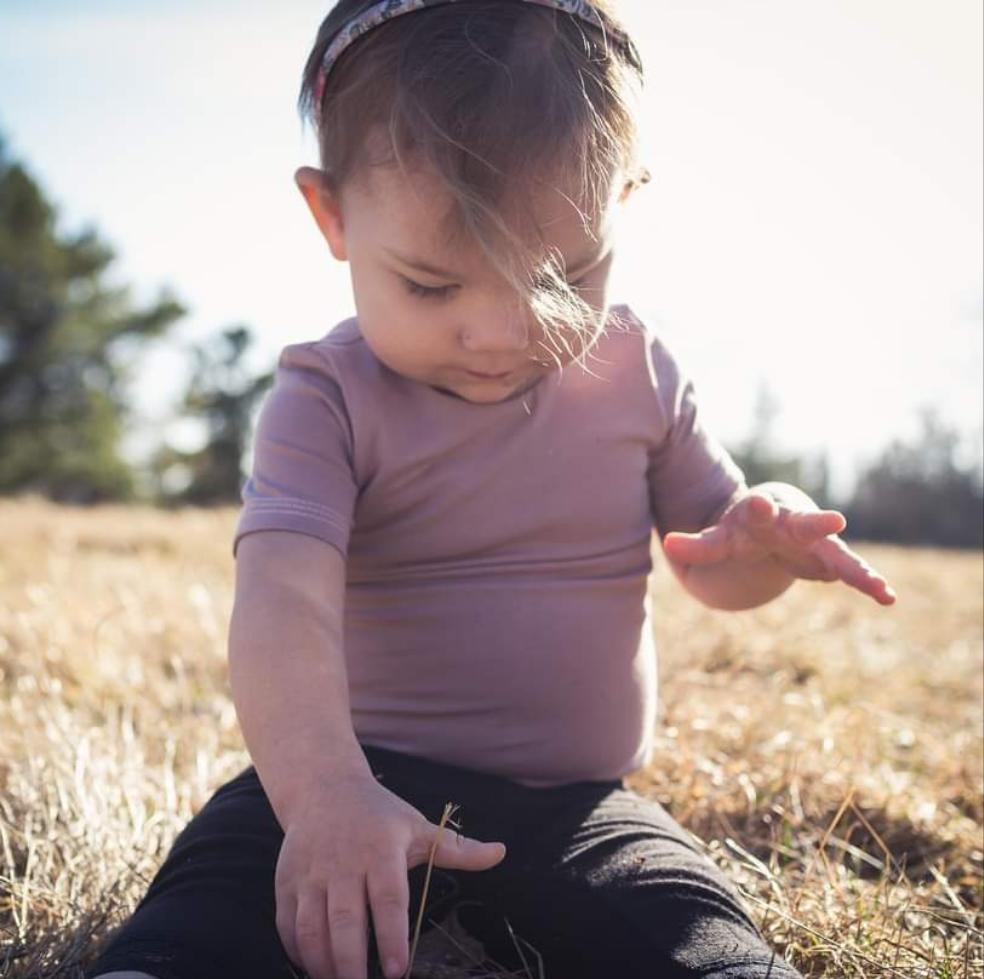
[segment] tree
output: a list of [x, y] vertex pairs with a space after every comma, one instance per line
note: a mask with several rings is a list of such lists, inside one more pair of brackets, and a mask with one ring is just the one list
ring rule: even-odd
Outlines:
[[912, 445], [896, 440], [873, 462], [862, 471], [846, 513], [851, 533], [860, 538], [915, 544], [979, 548], [984, 546], [984, 487], [980, 470], [973, 465], [961, 466], [957, 460], [958, 432], [943, 423], [935, 411], [928, 408], [921, 412], [921, 433]]
[[186, 310], [165, 291], [149, 308], [135, 309], [128, 287], [108, 287], [103, 277], [116, 256], [89, 226], [73, 236], [56, 230], [56, 211], [25, 167], [9, 159], [0, 136], [0, 493], [35, 491], [59, 500], [86, 502], [129, 497], [133, 489], [132, 473], [117, 451], [127, 413], [125, 386], [143, 343], [164, 333]]
[[205, 437], [204, 445], [196, 451], [185, 452], [166, 445], [158, 454], [153, 467], [157, 473], [160, 496], [171, 501], [205, 505], [238, 501], [242, 483], [242, 459], [248, 444], [254, 407], [272, 382], [273, 373], [254, 376], [243, 362], [255, 339], [247, 326], [239, 325], [227, 328], [191, 350], [194, 364], [190, 383], [182, 403], [182, 416], [202, 423]]

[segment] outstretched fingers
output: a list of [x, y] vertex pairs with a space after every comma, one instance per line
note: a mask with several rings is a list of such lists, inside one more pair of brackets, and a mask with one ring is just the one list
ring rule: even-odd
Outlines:
[[885, 578], [838, 538], [830, 538], [817, 544], [814, 553], [841, 581], [867, 595], [882, 605], [891, 605], [896, 601], [897, 595]]
[[823, 538], [843, 531], [846, 526], [846, 518], [837, 510], [820, 510], [795, 512], [781, 511], [779, 517], [779, 525], [783, 526], [795, 541], [808, 545]]
[[846, 518], [837, 510], [794, 510], [779, 504], [772, 498], [758, 492], [752, 492], [735, 507], [737, 517], [751, 536], [769, 544], [773, 543], [796, 547], [808, 547], [824, 537], [841, 532], [846, 527]]
[[857, 555], [837, 535], [847, 527], [844, 515], [836, 510], [796, 510], [780, 505], [768, 494], [752, 491], [722, 516], [718, 523], [697, 533], [670, 532], [663, 539], [664, 552], [670, 560], [689, 565], [708, 565], [724, 561], [729, 558], [750, 559], [766, 554], [773, 554], [786, 569], [797, 577], [815, 580], [842, 581], [883, 605], [892, 605], [896, 600], [896, 594], [884, 577]]

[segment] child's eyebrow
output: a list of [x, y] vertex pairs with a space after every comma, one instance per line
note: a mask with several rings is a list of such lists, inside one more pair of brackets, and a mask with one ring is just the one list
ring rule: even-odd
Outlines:
[[421, 259], [405, 256], [387, 246], [383, 246], [384, 250], [403, 264], [418, 271], [438, 277], [446, 277], [453, 278], [458, 277], [456, 273], [448, 270], [444, 270]]
[[[421, 272], [438, 277], [457, 279], [464, 278], [456, 272], [440, 268], [424, 259], [406, 256], [387, 246], [383, 246], [383, 250], [406, 266]], [[600, 247], [595, 247], [589, 255], [584, 256], [572, 265], [565, 263], [568, 275], [572, 275], [588, 267], [598, 261], [605, 253], [606, 247], [603, 242]]]

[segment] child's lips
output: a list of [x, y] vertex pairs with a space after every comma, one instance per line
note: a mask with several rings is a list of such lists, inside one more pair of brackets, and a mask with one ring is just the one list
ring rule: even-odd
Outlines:
[[503, 381], [511, 377], [515, 373], [512, 370], [503, 372], [493, 373], [486, 373], [469, 370], [466, 369], [466, 373], [470, 376], [477, 379], [489, 381]]

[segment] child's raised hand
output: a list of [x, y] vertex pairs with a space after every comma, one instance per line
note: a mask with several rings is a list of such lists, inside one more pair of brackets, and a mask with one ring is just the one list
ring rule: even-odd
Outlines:
[[[346, 775], [312, 789], [297, 807], [286, 829], [275, 872], [276, 926], [288, 957], [307, 971], [312, 979], [366, 979], [368, 931], [367, 903], [371, 909], [380, 961], [388, 979], [404, 975], [409, 959], [409, 897], [408, 870], [427, 861], [439, 828], [408, 803], [379, 784], [371, 774]], [[483, 843], [446, 830], [441, 832], [433, 863], [439, 867], [472, 871], [487, 870], [504, 859], [505, 847], [499, 843]]]
[[715, 524], [695, 534], [671, 532], [663, 539], [664, 552], [672, 560], [689, 565], [711, 565], [731, 559], [752, 562], [770, 557], [794, 577], [812, 580], [841, 581], [869, 596], [882, 605], [892, 605], [897, 597], [887, 581], [846, 545], [837, 535], [847, 525], [844, 516], [836, 510], [796, 509], [778, 505], [769, 494], [753, 490], [732, 505]]

